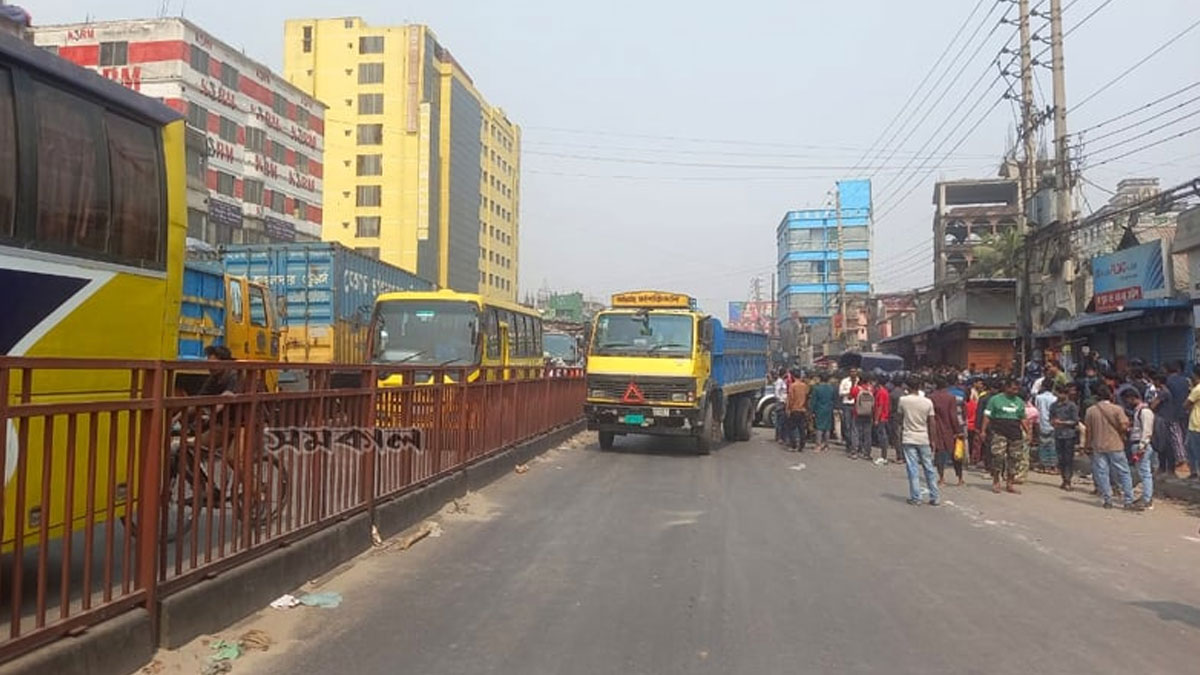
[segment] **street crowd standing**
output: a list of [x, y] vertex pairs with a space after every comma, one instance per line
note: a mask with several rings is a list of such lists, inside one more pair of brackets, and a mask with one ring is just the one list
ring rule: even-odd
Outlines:
[[908, 474], [910, 503], [921, 504], [922, 478], [931, 504], [939, 504], [947, 467], [952, 467], [957, 485], [964, 485], [968, 466], [991, 475], [993, 492], [1018, 494], [1030, 471], [1060, 476], [1060, 489], [1074, 491], [1077, 453], [1081, 450], [1090, 457], [1093, 492], [1105, 508], [1112, 508], [1115, 494], [1127, 510], [1136, 512], [1154, 508], [1155, 480], [1178, 475], [1186, 466], [1188, 479], [1200, 481], [1200, 365], [1187, 377], [1178, 361], [1158, 370], [1135, 360], [1119, 373], [1093, 353], [1071, 375], [1056, 361], [1029, 364], [1022, 372], [982, 372], [975, 368], [924, 368], [914, 373], [865, 373], [853, 368], [843, 373], [807, 374], [798, 369], [778, 371], [773, 390], [784, 413], [776, 416], [776, 440], [795, 451], [802, 451], [811, 435], [817, 452], [827, 451], [833, 438], [842, 440], [848, 458], [888, 463], [889, 448], [895, 449], [895, 462], [904, 462]]

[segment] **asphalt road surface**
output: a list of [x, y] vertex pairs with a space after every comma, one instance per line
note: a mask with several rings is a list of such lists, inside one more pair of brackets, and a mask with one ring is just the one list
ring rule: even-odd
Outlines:
[[321, 589], [342, 592], [345, 601], [336, 609], [267, 610], [242, 625], [274, 631], [280, 647], [234, 665], [237, 673], [473, 674], [874, 673], [1087, 673], [1183, 674], [1200, 672], [1200, 544], [1196, 514], [1168, 504], [1142, 515], [1102, 510], [1085, 489], [1068, 494], [1047, 485], [1027, 485], [1023, 495], [992, 495], [985, 477], [969, 474], [967, 486], [946, 488], [943, 507], [908, 506], [903, 468], [848, 460], [840, 452], [785, 454], [759, 430], [752, 442], [725, 446], [709, 457], [692, 457], [685, 442], [621, 439], [613, 452], [600, 452], [591, 437], [532, 464], [529, 473], [507, 477], [459, 506], [464, 512], [439, 516], [444, 533], [408, 549], [375, 551], [320, 583]]

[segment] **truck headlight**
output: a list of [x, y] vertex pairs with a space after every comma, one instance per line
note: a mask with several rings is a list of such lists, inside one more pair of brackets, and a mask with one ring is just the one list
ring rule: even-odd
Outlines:
[[604, 391], [600, 389], [593, 389], [589, 391], [589, 398], [604, 398]]
[[689, 393], [684, 393], [680, 392], [678, 393], [673, 393], [671, 396], [671, 402], [688, 402], [693, 395]]

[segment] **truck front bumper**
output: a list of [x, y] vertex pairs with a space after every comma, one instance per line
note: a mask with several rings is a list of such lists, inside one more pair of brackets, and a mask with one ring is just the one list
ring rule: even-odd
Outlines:
[[643, 406], [634, 406], [618, 404], [586, 403], [584, 409], [588, 429], [592, 431], [612, 432], [618, 434], [637, 434], [671, 436], [693, 436], [698, 433], [701, 411], [691, 408]]

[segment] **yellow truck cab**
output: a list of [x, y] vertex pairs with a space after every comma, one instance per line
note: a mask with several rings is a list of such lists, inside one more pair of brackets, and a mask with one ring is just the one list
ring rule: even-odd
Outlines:
[[767, 335], [724, 329], [719, 320], [699, 312], [695, 300], [687, 295], [661, 291], [634, 291], [613, 295], [610, 308], [595, 317], [587, 360], [587, 398], [585, 409], [589, 429], [598, 432], [601, 449], [611, 449], [615, 437], [632, 434], [691, 437], [699, 454], [707, 454], [721, 440], [749, 440], [756, 396], [767, 373]]

